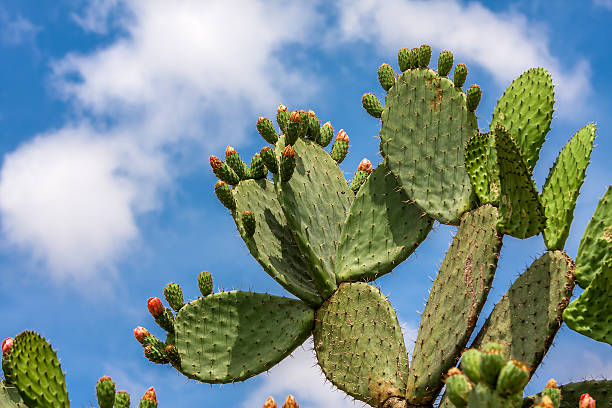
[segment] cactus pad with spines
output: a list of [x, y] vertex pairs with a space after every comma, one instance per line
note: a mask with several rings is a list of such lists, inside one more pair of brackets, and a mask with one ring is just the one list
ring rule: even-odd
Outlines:
[[544, 68], [535, 68], [527, 71], [513, 81], [499, 100], [494, 110], [490, 126], [491, 131], [496, 128], [499, 123], [509, 132], [514, 139], [523, 157], [528, 170], [532, 171], [538, 159], [540, 149], [550, 128], [552, 118], [554, 101], [554, 93], [552, 79], [549, 73]]
[[185, 305], [178, 314], [176, 320], [176, 347], [180, 353], [182, 372], [191, 378], [210, 383], [226, 383], [243, 380], [269, 369], [287, 356], [307, 339], [313, 327], [314, 311], [301, 301], [277, 296], [248, 292], [231, 291], [215, 293]]
[[507, 292], [496, 305], [475, 339], [471, 347], [479, 347], [486, 342], [496, 342], [505, 345], [507, 351], [504, 357], [519, 360], [532, 369], [540, 364], [561, 324], [561, 316], [569, 301], [574, 285], [574, 263], [563, 251], [550, 251], [538, 258], [512, 285]]
[[452, 68], [453, 64], [453, 56], [452, 52], [448, 50], [444, 50], [439, 54], [438, 63], [438, 74], [445, 77], [449, 74]]
[[465, 93], [453, 86], [452, 82], [428, 69], [404, 71], [387, 94], [386, 105], [381, 117], [381, 145], [383, 156], [387, 158], [390, 170], [398, 176], [407, 194], [433, 218], [443, 223], [457, 224], [461, 215], [472, 207], [474, 199], [471, 184], [464, 165], [464, 144], [477, 132], [477, 120], [473, 113], [467, 110]]
[[467, 67], [465, 64], [461, 63], [462, 64], [457, 64], [454, 71], [453, 83], [455, 87], [460, 88], [463, 86], [467, 77], [468, 72]]
[[465, 156], [465, 165], [474, 190], [481, 204], [493, 203], [496, 199], [491, 193], [490, 187], [491, 185], [488, 170], [488, 160], [490, 148], [491, 135], [488, 133], [477, 133], [469, 139], [466, 145]]
[[343, 174], [330, 156], [319, 146], [307, 140], [298, 140], [294, 146], [298, 159], [296, 169], [290, 181], [285, 183], [276, 183], [277, 193], [289, 226], [295, 237], [299, 247], [306, 260], [314, 282], [323, 298], [329, 297], [336, 288], [334, 260], [340, 237], [340, 232], [351, 202], [353, 193], [348, 186]]
[[392, 87], [395, 82], [395, 74], [392, 67], [388, 64], [382, 64], [378, 70], [378, 78], [382, 88], [387, 91]]
[[0, 381], [0, 408], [28, 408], [21, 397], [18, 390], [12, 385], [8, 384], [4, 381]]
[[[587, 380], [585, 381], [568, 383], [560, 386], [561, 394], [561, 401], [560, 408], [577, 408], [581, 395], [587, 393], [593, 397], [596, 401], [597, 407], [607, 407], [612, 406], [612, 380]], [[537, 394], [525, 398], [523, 402], [522, 408], [531, 408], [539, 398], [541, 394]]]
[[370, 175], [359, 191], [352, 203], [346, 221], [343, 226], [335, 265], [337, 282], [350, 281], [372, 280], [389, 272], [408, 257], [425, 238], [431, 229], [433, 221], [419, 206], [409, 200], [399, 183], [396, 176], [391, 173], [385, 165], [381, 163]]
[[547, 248], [551, 250], [563, 249], [568, 236], [579, 191], [584, 181], [595, 137], [595, 124], [589, 124], [582, 128], [573, 136], [560, 153], [551, 169], [544, 185], [540, 200], [545, 210], [546, 224], [543, 234]]
[[383, 106], [375, 95], [371, 93], [365, 93], [362, 98], [362, 105], [368, 114], [369, 114], [375, 118], [380, 118], [383, 110]]
[[[310, 274], [307, 263], [299, 249], [276, 195], [274, 184], [267, 180], [244, 180], [233, 190], [237, 208], [234, 214], [235, 222], [248, 249], [268, 274], [286, 289], [312, 306], [318, 306], [323, 300], [318, 293]], [[247, 210], [253, 213], [257, 227], [250, 238], [242, 226], [242, 213]]]
[[362, 282], [356, 283], [342, 283], [332, 297], [328, 299], [316, 313], [314, 336], [314, 345], [318, 361], [326, 376], [335, 386], [357, 399], [376, 406], [392, 396], [403, 396], [405, 392], [405, 384], [408, 374], [408, 359], [403, 337], [396, 315], [387, 299], [374, 287]]
[[408, 382], [407, 398], [410, 403], [421, 404], [434, 400], [442, 387], [442, 376], [456, 363], [456, 359], [465, 346], [473, 330], [492, 283], [502, 243], [501, 237], [497, 232], [496, 227], [498, 219], [497, 209], [489, 204], [463, 215], [459, 229], [445, 257], [429, 295], [428, 301], [421, 317], [421, 322], [413, 354], [412, 365]]

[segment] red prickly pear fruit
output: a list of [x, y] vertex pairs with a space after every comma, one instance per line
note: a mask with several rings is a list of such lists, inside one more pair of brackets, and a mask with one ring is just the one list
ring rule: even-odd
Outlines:
[[345, 131], [341, 129], [336, 136], [336, 140], [332, 148], [330, 155], [339, 165], [343, 161], [346, 156], [348, 152], [349, 144], [349, 138]]
[[422, 44], [418, 52], [418, 66], [421, 68], [427, 68], [428, 65], [430, 61], [432, 53], [431, 47], [427, 44]]
[[14, 343], [14, 339], [12, 337], [8, 337], [2, 341], [2, 356], [8, 355], [10, 352], [12, 348]]
[[301, 116], [299, 111], [295, 110], [290, 114], [288, 119], [286, 137], [284, 142], [288, 145], [293, 145], [297, 140], [299, 138], [301, 125]]
[[287, 127], [290, 114], [289, 113], [287, 107], [281, 104], [280, 103], [277, 109], [277, 123], [282, 132], [286, 134], [287, 132]]
[[154, 387], [150, 387], [145, 393], [142, 399], [154, 401], [157, 401]]
[[242, 213], [242, 223], [245, 233], [249, 238], [253, 236], [255, 232], [256, 226], [256, 222], [254, 213], [251, 211], [247, 210]]
[[596, 401], [587, 393], [585, 393], [581, 395], [579, 402], [579, 408], [596, 408]]
[[165, 286], [163, 293], [166, 300], [171, 307], [177, 312], [184, 306], [184, 299], [182, 291], [179, 285], [173, 282], [171, 282]]
[[269, 171], [275, 174], [278, 172], [278, 165], [276, 157], [274, 151], [268, 146], [266, 146], [261, 149], [260, 154], [261, 159]]
[[299, 408], [299, 406], [296, 401], [294, 397], [292, 395], [288, 395], [282, 408]]
[[134, 329], [134, 336], [142, 345], [145, 338], [150, 335], [150, 332], [145, 328], [140, 326]]
[[278, 408], [276, 403], [272, 396], [268, 397], [264, 404], [263, 408]]
[[362, 105], [368, 114], [375, 118], [380, 118], [382, 114], [383, 108], [379, 100], [373, 93], [367, 93], [362, 96]]
[[475, 85], [471, 85], [467, 92], [466, 99], [466, 103], [468, 111], [473, 112], [475, 111], [481, 99], [482, 92], [480, 86], [473, 84]]
[[464, 64], [458, 64], [455, 68], [454, 74], [454, 78], [453, 79], [455, 87], [460, 88], [463, 86], [467, 77], [468, 70], [466, 65]]
[[148, 309], [151, 314], [154, 318], [156, 318], [161, 315], [164, 311], [164, 307], [160, 299], [156, 297], [152, 297], [148, 299], [147, 304]]
[[259, 133], [262, 137], [267, 142], [271, 144], [275, 144], [278, 138], [277, 134], [271, 121], [264, 117], [259, 117], [257, 123], [257, 129]]
[[295, 169], [296, 163], [295, 152], [291, 145], [287, 145], [284, 149], [281, 154], [281, 158], [279, 171], [281, 180], [282, 182], [286, 182], [290, 180], [292, 176]]
[[115, 384], [109, 376], [102, 376], [98, 381], [96, 385], [96, 391], [98, 403], [101, 408], [112, 408], [114, 403], [115, 397]]
[[213, 284], [212, 275], [207, 271], [202, 271], [198, 276], [198, 285], [201, 293], [203, 297], [207, 296], [211, 294], [213, 290]]
[[220, 180], [215, 183], [215, 193], [220, 202], [228, 209], [231, 211], [235, 210], [236, 206], [236, 203], [234, 199], [232, 191], [228, 185], [224, 181]]

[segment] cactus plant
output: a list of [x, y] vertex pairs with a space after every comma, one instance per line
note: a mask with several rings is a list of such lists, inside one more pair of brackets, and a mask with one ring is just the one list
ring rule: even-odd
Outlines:
[[[373, 93], [366, 93], [361, 100], [366, 112], [381, 121], [380, 139], [381, 161], [375, 169], [364, 159], [350, 186], [338, 166], [348, 154], [348, 135], [341, 129], [332, 148], [325, 150], [334, 135], [330, 121], [322, 125], [313, 111], [290, 110], [280, 104], [277, 111], [278, 133], [270, 120], [259, 118], [256, 129], [268, 144], [260, 152], [261, 162], [273, 173], [266, 177], [246, 177], [247, 169], [233, 148], [224, 162], [211, 155], [211, 165], [220, 182], [214, 187], [221, 202], [228, 208], [246, 245], [266, 273], [299, 299], [240, 291], [211, 292], [208, 284], [200, 297], [172, 311], [155, 301], [150, 305], [157, 323], [168, 333], [164, 343], [139, 328], [135, 334], [154, 363], [170, 363], [186, 377], [208, 383], [226, 383], [244, 380], [271, 368], [313, 334], [315, 352], [322, 371], [334, 385], [356, 399], [377, 407], [432, 407], [446, 380], [447, 392], [440, 406], [500, 407], [559, 406], [581, 383], [546, 388], [540, 397], [523, 400], [522, 390], [544, 357], [565, 317], [578, 331], [612, 345], [610, 323], [600, 318], [610, 311], [610, 301], [603, 298], [610, 289], [612, 266], [600, 255], [609, 253], [611, 216], [607, 192], [583, 238], [575, 272], [574, 262], [563, 250], [595, 138], [595, 127], [589, 124], [575, 134], [557, 158], [540, 195], [531, 176], [552, 118], [554, 98], [551, 76], [542, 68], [529, 70], [514, 81], [497, 103], [487, 133], [480, 133], [476, 113], [483, 90], [476, 84], [463, 91], [468, 71], [465, 64], [456, 64], [452, 80], [448, 79], [454, 56], [446, 49], [438, 59], [439, 73], [428, 67], [432, 49], [427, 45], [398, 52], [399, 77], [387, 63], [379, 66], [378, 79], [386, 95], [384, 106]], [[410, 362], [396, 314], [385, 296], [370, 282], [387, 273], [409, 257], [427, 236], [435, 221], [459, 227], [432, 286]], [[504, 235], [525, 238], [542, 233], [548, 250], [520, 275], [493, 309], [461, 360], [462, 371], [455, 367], [471, 336], [492, 285]], [[604, 405], [610, 403], [610, 380], [584, 386]], [[567, 309], [577, 274], [588, 290]]]

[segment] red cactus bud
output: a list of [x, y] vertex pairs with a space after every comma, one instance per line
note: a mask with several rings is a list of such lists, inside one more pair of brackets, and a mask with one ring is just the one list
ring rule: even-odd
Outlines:
[[358, 170], [364, 171], [368, 173], [368, 174], [372, 172], [372, 165], [370, 161], [366, 158], [364, 158], [360, 163], [358, 167]]
[[349, 138], [345, 131], [342, 129], [337, 133], [336, 138], [336, 140], [342, 140], [346, 142], [347, 143], [349, 143]]
[[545, 387], [546, 388], [558, 388], [557, 383], [554, 379], [550, 379], [547, 383]]
[[294, 397], [292, 395], [288, 395], [283, 406], [283, 408], [299, 408], [299, 406], [296, 401]]
[[274, 399], [270, 396], [271, 397], [268, 397], [264, 404], [263, 408], [277, 408], [277, 405]]
[[156, 297], [152, 297], [148, 299], [147, 304], [148, 309], [152, 316], [155, 317], [159, 316], [164, 311], [164, 307], [160, 299]]
[[145, 393], [143, 397], [142, 396], [142, 400], [148, 400], [152, 401], [157, 402], [156, 398], [156, 394], [154, 388], [155, 387], [150, 387]]
[[301, 121], [300, 114], [300, 112], [296, 110], [295, 110], [290, 114], [289, 119], [290, 121], [298, 123]]
[[216, 190], [224, 185], [228, 184], [224, 182], [225, 181], [219, 180], [218, 180], [215, 185], [215, 190]]
[[288, 110], [287, 107], [281, 104], [280, 103], [277, 109], [277, 113], [284, 112], [282, 111], [286, 111]]
[[144, 339], [149, 335], [150, 335], [150, 332], [145, 328], [140, 326], [134, 329], [134, 335], [137, 340], [142, 344]]
[[213, 171], [215, 171], [221, 167], [223, 162], [215, 156], [213, 155], [211, 155], [209, 159], [211, 167], [212, 167]]
[[231, 146], [228, 145], [226, 148], [225, 152], [226, 158], [231, 155], [237, 153], [235, 149]]
[[327, 127], [332, 128], [332, 126], [329, 120], [328, 122], [326, 122], [323, 126]]
[[111, 377], [107, 376], [103, 376], [97, 381], [99, 382], [108, 381], [112, 381]]
[[311, 117], [315, 117], [316, 115], [314, 111], [310, 110], [308, 112], [308, 116]]
[[293, 157], [295, 156], [295, 152], [291, 145], [287, 145], [282, 152], [282, 156], [285, 157]]
[[12, 348], [14, 343], [14, 339], [11, 337], [4, 339], [2, 343], [2, 355], [4, 356], [9, 354]]
[[579, 408], [595, 408], [596, 406], [596, 401], [587, 393], [585, 393], [581, 395], [579, 402]]

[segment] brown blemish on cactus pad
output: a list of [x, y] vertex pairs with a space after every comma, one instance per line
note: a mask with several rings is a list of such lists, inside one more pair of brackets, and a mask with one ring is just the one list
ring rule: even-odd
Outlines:
[[433, 77], [426, 80], [428, 88], [436, 93], [436, 96], [430, 101], [432, 108], [433, 112], [439, 112], [442, 99], [442, 89], [441, 84], [439, 78]]
[[469, 296], [471, 298], [471, 302], [470, 311], [468, 317], [468, 328], [474, 328], [477, 320], [477, 314], [478, 302], [475, 296], [474, 285], [473, 264], [472, 255], [473, 254], [469, 253], [466, 258], [463, 271], [465, 288], [466, 288], [466, 296]]

